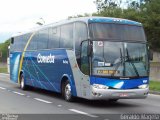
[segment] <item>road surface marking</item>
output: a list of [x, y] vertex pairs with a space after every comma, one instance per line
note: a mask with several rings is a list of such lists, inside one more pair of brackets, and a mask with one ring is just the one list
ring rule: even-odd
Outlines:
[[148, 94], [151, 96], [153, 96], [160, 97], [160, 95], [152, 94]]
[[2, 75], [10, 76], [9, 75], [9, 74], [4, 73], [0, 73]]
[[48, 101], [38, 98], [34, 98], [35, 100], [40, 101], [46, 103], [53, 103], [49, 101]]
[[24, 94], [19, 92], [13, 91], [13, 93], [23, 96], [26, 94]]
[[85, 115], [90, 117], [94, 117], [95, 118], [99, 116], [92, 115], [88, 113], [74, 109], [68, 109], [73, 112], [74, 112]]
[[7, 88], [1, 87], [0, 88], [0, 89], [5, 90]]
[[58, 105], [58, 107], [62, 107], [62, 105]]

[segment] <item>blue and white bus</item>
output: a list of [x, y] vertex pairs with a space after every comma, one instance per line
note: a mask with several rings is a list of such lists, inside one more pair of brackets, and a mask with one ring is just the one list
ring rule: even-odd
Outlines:
[[47, 90], [57, 92], [62, 94], [65, 100], [72, 101], [74, 97], [78, 97], [93, 100], [112, 100], [125, 99], [146, 98], [149, 90], [149, 66], [148, 47], [143, 27], [141, 23], [125, 19], [105, 17], [84, 17], [80, 18], [75, 18], [40, 27], [32, 31], [14, 36], [11, 38], [10, 59], [10, 79], [15, 82], [20, 84], [20, 89], [26, 89], [27, 86], [30, 86]]

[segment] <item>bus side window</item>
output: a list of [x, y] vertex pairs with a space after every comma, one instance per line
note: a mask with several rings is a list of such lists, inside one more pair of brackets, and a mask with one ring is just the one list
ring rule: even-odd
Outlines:
[[10, 51], [14, 51], [15, 45], [15, 38], [13, 37], [11, 38]]
[[14, 44], [14, 38], [12, 36], [11, 40], [11, 44]]
[[55, 48], [59, 48], [59, 44], [60, 34], [60, 27], [56, 27], [52, 28], [49, 28], [49, 35], [48, 48], [50, 49]]
[[82, 72], [86, 75], [89, 75], [89, 58], [87, 54], [88, 52], [88, 41], [84, 41], [82, 42], [81, 51], [81, 67], [80, 67]]
[[48, 45], [49, 36], [48, 32], [49, 34], [49, 29], [43, 29], [45, 30], [41, 30], [39, 33], [38, 46], [37, 44], [38, 49], [47, 49]]
[[37, 50], [37, 44], [38, 38], [38, 34], [36, 33], [32, 38], [27, 49], [28, 50]]
[[73, 24], [65, 24], [67, 25], [62, 25], [61, 28], [61, 35], [60, 44], [60, 48], [73, 48]]
[[20, 37], [18, 36], [17, 35], [14, 39], [14, 51], [20, 51]]
[[79, 47], [81, 47], [81, 43], [82, 41], [87, 39], [87, 34], [88, 36], [87, 31], [87, 27], [85, 23], [81, 22], [76, 22], [75, 25], [74, 35], [75, 45], [75, 52], [78, 65], [80, 68], [80, 52], [81, 48]]
[[23, 51], [29, 39], [31, 34], [28, 33], [28, 34], [23, 35], [22, 44], [21, 42], [22, 50]]

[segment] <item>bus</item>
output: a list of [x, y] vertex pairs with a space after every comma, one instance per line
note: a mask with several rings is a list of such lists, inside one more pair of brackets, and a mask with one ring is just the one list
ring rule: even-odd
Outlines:
[[71, 101], [76, 97], [92, 100], [109, 100], [116, 101], [120, 99], [142, 99], [148, 97], [149, 87], [149, 50], [143, 27], [141, 23], [134, 21], [120, 18], [104, 17], [83, 17], [79, 18], [73, 18], [47, 25], [43, 25], [35, 29], [28, 32], [15, 35], [11, 37], [10, 54], [10, 79], [19, 84], [21, 89], [25, 90], [29, 86], [59, 93], [63, 96], [66, 101]]

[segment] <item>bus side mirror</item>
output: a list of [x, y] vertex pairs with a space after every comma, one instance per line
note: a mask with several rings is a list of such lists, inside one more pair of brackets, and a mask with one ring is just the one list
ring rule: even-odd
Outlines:
[[14, 38], [12, 36], [11, 40], [11, 44], [14, 44]]
[[87, 55], [90, 56], [92, 55], [92, 49], [93, 51], [92, 47], [93, 48], [91, 44], [88, 45], [88, 50]]
[[153, 60], [153, 51], [151, 50], [149, 50], [149, 60], [153, 61], [151, 60]]

